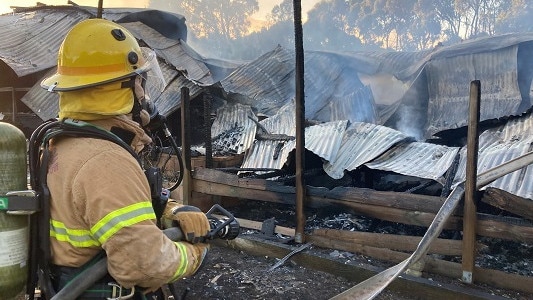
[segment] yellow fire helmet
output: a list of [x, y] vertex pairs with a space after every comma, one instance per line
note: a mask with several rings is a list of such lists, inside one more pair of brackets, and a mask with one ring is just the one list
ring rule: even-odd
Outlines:
[[148, 71], [151, 67], [135, 38], [130, 32], [120, 25], [106, 19], [88, 19], [76, 24], [68, 33], [59, 49], [57, 69], [57, 73], [42, 81], [41, 86], [50, 91], [67, 91], [79, 89], [115, 81]]
[[[76, 24], [67, 34], [59, 50], [57, 62], [57, 73], [41, 81], [41, 87], [51, 92], [60, 92], [60, 108], [59, 117], [77, 118], [86, 120], [100, 118], [99, 116], [123, 114], [130, 111], [133, 105], [133, 96], [130, 90], [121, 88], [120, 83], [138, 74], [143, 76], [147, 81], [148, 85], [162, 91], [166, 85], [155, 54], [150, 48], [140, 47], [134, 36], [121, 25], [105, 19], [88, 19]], [[109, 106], [109, 102], [102, 99], [113, 99], [113, 105]]]

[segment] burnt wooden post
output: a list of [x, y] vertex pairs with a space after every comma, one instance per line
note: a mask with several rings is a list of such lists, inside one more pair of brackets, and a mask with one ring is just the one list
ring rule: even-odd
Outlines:
[[103, 0], [99, 0], [98, 3], [97, 14], [97, 18], [102, 18], [103, 6]]
[[462, 262], [462, 281], [469, 283], [473, 283], [473, 274], [475, 259], [476, 225], [477, 221], [476, 212], [477, 208], [476, 189], [479, 140], [478, 133], [478, 125], [480, 117], [480, 80], [473, 80], [470, 85], [469, 114], [467, 141], [467, 157], [466, 176], [464, 202], [463, 229]]
[[192, 195], [192, 191], [191, 164], [190, 141], [190, 113], [189, 104], [190, 100], [189, 89], [186, 87], [181, 87], [181, 122], [182, 158], [184, 170], [180, 170], [183, 174], [183, 196], [182, 194], [183, 204], [187, 205]]
[[304, 62], [303, 39], [303, 35], [301, 15], [301, 0], [293, 0], [294, 15], [295, 37], [295, 54], [296, 58], [295, 65], [295, 80], [296, 84], [295, 101], [296, 129], [296, 179], [296, 216], [297, 220], [295, 236], [296, 243], [304, 243], [304, 229], [305, 225], [304, 202], [306, 195], [304, 176], [305, 168], [305, 108], [304, 85]]
[[203, 104], [204, 114], [203, 114], [205, 126], [205, 133], [204, 131], [205, 137], [205, 168], [212, 168], [213, 166], [212, 150], [211, 127], [210, 116], [211, 118], [211, 107], [212, 97], [210, 93], [206, 92], [203, 96]]

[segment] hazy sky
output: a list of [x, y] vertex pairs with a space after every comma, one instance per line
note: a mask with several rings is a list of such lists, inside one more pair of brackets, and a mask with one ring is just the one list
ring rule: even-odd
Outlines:
[[[104, 7], [128, 7], [145, 8], [150, 0], [103, 0]], [[35, 5], [37, 1], [33, 0], [0, 0], [0, 13], [7, 13], [11, 12], [10, 6], [31, 6]], [[265, 15], [270, 12], [273, 6], [278, 4], [283, 0], [258, 0], [259, 4], [259, 11], [256, 15], [257, 18], [264, 18]], [[319, 0], [302, 0], [302, 9], [304, 12], [312, 8]], [[76, 3], [83, 6], [98, 6], [98, 0], [72, 0]], [[68, 1], [66, 0], [41, 0], [40, 2], [49, 5], [66, 5]]]

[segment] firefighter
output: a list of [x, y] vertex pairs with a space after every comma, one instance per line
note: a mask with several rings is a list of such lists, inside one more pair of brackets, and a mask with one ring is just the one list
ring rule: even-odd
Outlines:
[[[111, 289], [140, 290], [144, 293], [156, 291], [163, 285], [194, 274], [201, 264], [209, 248], [206, 243], [192, 243], [208, 233], [210, 226], [205, 214], [196, 210], [185, 210], [173, 215], [186, 237], [185, 241], [172, 241], [165, 236], [157, 225], [151, 199], [150, 185], [138, 161], [127, 151], [115, 143], [103, 139], [84, 137], [65, 137], [59, 136], [50, 142], [50, 159], [46, 183], [50, 192], [50, 267], [53, 287], [57, 291], [69, 282], [79, 269], [104, 250], [108, 261], [107, 266], [110, 277], [98, 282], [96, 287], [86, 291], [81, 298], [86, 299], [118, 298], [116, 294], [111, 294]], [[80, 22], [70, 30], [59, 49], [57, 72], [40, 83], [43, 88], [59, 94], [59, 119], [80, 120], [109, 131], [119, 137], [137, 152], [152, 141], [143, 128], [149, 124], [151, 113], [146, 105], [146, 84], [164, 86], [156, 56], [151, 50], [140, 46], [132, 34], [122, 26], [104, 19], [88, 19]]]

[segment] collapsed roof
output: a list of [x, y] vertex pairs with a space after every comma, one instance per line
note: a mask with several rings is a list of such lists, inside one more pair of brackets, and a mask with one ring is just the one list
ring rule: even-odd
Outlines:
[[[443, 182], [443, 176], [460, 154], [461, 161], [454, 182], [464, 179], [464, 145], [438, 145], [423, 141], [463, 127], [468, 123], [469, 89], [471, 80], [481, 80], [481, 122], [504, 119], [502, 124], [480, 135], [479, 172], [530, 150], [532, 132], [530, 89], [533, 60], [527, 54], [533, 46], [533, 32], [482, 38], [419, 52], [337, 52], [305, 51], [305, 118], [322, 123], [306, 128], [306, 148], [323, 158], [325, 172], [333, 178], [341, 178], [343, 173], [363, 166]], [[227, 105], [219, 109], [212, 131], [215, 142], [231, 132], [235, 144], [229, 145], [234, 153], [247, 153], [242, 167], [267, 168], [282, 168], [294, 146], [294, 140], [254, 140], [258, 127], [271, 133], [294, 136], [295, 58], [294, 52], [279, 46], [253, 61], [244, 63], [205, 58], [187, 45], [185, 20], [182, 16], [160, 11], [140, 9], [106, 9], [103, 17], [117, 22], [128, 28], [141, 42], [154, 49], [159, 57], [167, 84], [164, 93], [151, 92], [159, 111], [167, 117], [180, 107], [180, 87], [187, 86], [193, 99], [207, 87], [219, 90]], [[37, 73], [44, 76], [55, 71], [56, 55], [63, 38], [71, 27], [82, 20], [95, 17], [96, 9], [87, 7], [55, 6], [26, 9], [16, 13], [0, 16], [0, 60], [19, 77]], [[21, 100], [43, 120], [58, 116], [57, 96], [42, 90], [37, 82]], [[533, 172], [530, 166], [494, 182], [494, 186], [525, 198], [533, 199], [533, 182], [525, 180]]]

